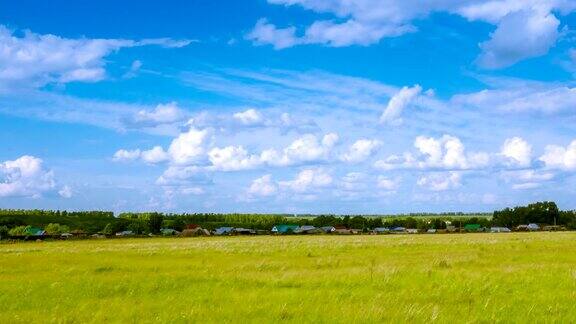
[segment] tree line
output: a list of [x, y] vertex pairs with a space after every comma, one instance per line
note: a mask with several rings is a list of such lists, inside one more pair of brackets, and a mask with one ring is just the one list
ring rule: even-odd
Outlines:
[[411, 215], [400, 217], [389, 217], [350, 215], [309, 215], [305, 217], [283, 214], [254, 214], [174, 213], [147, 212], [141, 213], [122, 213], [116, 216], [113, 212], [103, 211], [84, 211], [18, 210], [8, 209], [0, 210], [0, 237], [24, 235], [30, 227], [38, 227], [55, 234], [67, 232], [71, 230], [90, 234], [99, 233], [108, 235], [127, 230], [137, 234], [160, 233], [161, 228], [169, 228], [179, 231], [183, 230], [187, 224], [195, 224], [210, 230], [225, 226], [267, 230], [278, 224], [311, 225], [318, 227], [325, 226], [339, 226], [364, 230], [380, 227], [401, 227], [422, 229], [444, 229], [450, 225], [462, 227], [468, 224], [478, 224], [483, 227], [498, 226], [514, 227], [523, 224], [533, 223], [551, 225], [562, 225], [569, 229], [576, 229], [576, 213], [572, 211], [560, 211], [554, 202], [539, 202], [523, 206], [503, 209], [484, 216], [476, 214], [452, 213]]

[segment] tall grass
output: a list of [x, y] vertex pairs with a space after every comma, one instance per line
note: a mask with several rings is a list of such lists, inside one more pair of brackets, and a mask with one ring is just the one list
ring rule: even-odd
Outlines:
[[576, 318], [576, 233], [516, 233], [500, 234], [349, 236], [220, 237], [216, 238], [96, 240], [59, 242], [34, 242], [0, 245], [0, 323], [31, 322], [186, 322], [383, 322], [495, 322], [569, 322]]

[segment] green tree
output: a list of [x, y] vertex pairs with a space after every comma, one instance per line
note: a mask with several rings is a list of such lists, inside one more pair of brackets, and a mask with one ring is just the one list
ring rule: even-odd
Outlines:
[[9, 235], [14, 236], [21, 236], [25, 235], [26, 230], [27, 226], [18, 226], [9, 230]]
[[57, 223], [49, 223], [45, 228], [46, 233], [50, 235], [58, 235], [64, 233], [66, 233], [70, 231], [69, 227], [65, 225], [61, 225]]
[[8, 227], [4, 225], [5, 226], [0, 226], [0, 240], [7, 238], [9, 230], [9, 228]]

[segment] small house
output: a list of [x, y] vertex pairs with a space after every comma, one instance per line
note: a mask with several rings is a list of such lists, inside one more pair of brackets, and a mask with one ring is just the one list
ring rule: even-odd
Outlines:
[[296, 234], [317, 234], [322, 232], [322, 230], [310, 225], [299, 226], [294, 232]]
[[390, 232], [390, 229], [385, 227], [376, 227], [378, 228], [374, 228], [372, 232], [375, 234], [386, 234]]
[[135, 232], [128, 230], [125, 231], [118, 232], [114, 235], [121, 237], [126, 236], [133, 236]]
[[325, 233], [328, 234], [332, 233], [336, 230], [334, 226], [324, 226], [322, 227], [319, 228]]
[[162, 228], [161, 230], [160, 228], [160, 233], [165, 236], [177, 235], [181, 233], [177, 231], [177, 230], [169, 228]]
[[232, 234], [237, 235], [256, 235], [256, 231], [252, 229], [242, 228], [235, 228], [232, 230]]
[[418, 229], [410, 228], [405, 230], [407, 231], [406, 232], [409, 234], [416, 234], [418, 233]]
[[291, 225], [285, 224], [281, 224], [273, 227], [271, 231], [274, 234], [290, 234], [294, 233], [295, 230], [298, 229], [298, 225]]
[[491, 233], [496, 233], [511, 232], [511, 230], [509, 228], [505, 227], [491, 227], [490, 230]]
[[210, 232], [206, 229], [200, 228], [202, 227], [197, 226], [196, 228], [192, 229], [184, 229], [180, 234], [180, 236], [186, 237], [205, 236], [210, 236]]
[[464, 227], [464, 231], [469, 232], [481, 232], [482, 230], [482, 228], [480, 224], [466, 224]]
[[398, 227], [394, 227], [390, 229], [390, 232], [393, 233], [397, 234], [400, 233], [404, 233], [406, 232], [406, 228], [405, 227], [397, 226]]
[[540, 226], [539, 225], [534, 223], [531, 223], [527, 225], [527, 229], [530, 231], [538, 231], [540, 230]]
[[27, 236], [42, 236], [46, 235], [46, 231], [40, 228], [29, 226], [27, 226], [24, 232], [24, 235]]
[[233, 227], [220, 227], [216, 229], [213, 232], [214, 235], [230, 235], [234, 229]]
[[429, 229], [425, 232], [429, 234], [433, 234], [437, 233], [437, 230], [436, 229]]

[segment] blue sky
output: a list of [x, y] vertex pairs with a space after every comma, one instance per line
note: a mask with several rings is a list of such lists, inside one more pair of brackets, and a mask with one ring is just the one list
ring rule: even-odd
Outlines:
[[540, 200], [556, 200], [562, 208], [576, 209], [576, 87], [576, 3], [568, 0], [431, 0], [424, 3], [414, 0], [301, 0], [116, 2], [110, 1], [0, 1], [0, 208], [106, 209], [118, 212], [152, 210], [202, 212], [384, 213], [431, 211], [483, 211]]

